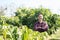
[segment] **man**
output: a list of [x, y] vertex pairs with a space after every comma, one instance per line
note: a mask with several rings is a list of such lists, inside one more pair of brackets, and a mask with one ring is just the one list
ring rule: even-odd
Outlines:
[[41, 32], [47, 31], [48, 29], [48, 24], [44, 21], [43, 20], [43, 15], [41, 14], [38, 15], [38, 20], [35, 24], [34, 26], [34, 30]]

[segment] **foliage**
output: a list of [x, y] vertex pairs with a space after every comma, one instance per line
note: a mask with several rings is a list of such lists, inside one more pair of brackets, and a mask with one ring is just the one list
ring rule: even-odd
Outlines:
[[55, 31], [56, 31], [58, 27], [60, 27], [60, 25], [59, 25], [60, 23], [57, 23], [60, 21], [60, 15], [55, 14], [51, 14], [53, 13], [48, 9], [44, 8], [33, 9], [29, 9], [25, 8], [27, 9], [23, 8], [19, 8], [17, 11], [16, 13], [15, 11], [16, 16], [20, 18], [19, 19], [22, 21], [20, 22], [22, 25], [26, 25], [30, 28], [33, 29], [34, 27], [35, 22], [38, 20], [37, 18], [39, 14], [39, 13], [43, 14], [44, 19], [43, 20], [47, 22], [49, 26], [49, 30], [47, 31], [49, 35], [50, 34], [55, 33]]
[[[0, 40], [43, 40], [49, 36], [50, 34], [55, 33], [55, 32], [60, 26], [60, 15], [55, 14], [51, 14], [53, 13], [48, 9], [44, 8], [32, 9], [23, 8], [19, 8], [15, 13], [16, 15], [12, 17], [8, 18], [8, 17], [1, 16], [0, 19]], [[34, 31], [33, 27], [34, 29], [34, 23], [39, 20], [37, 18], [40, 12], [41, 14], [42, 12], [44, 19], [43, 20], [47, 22], [49, 27], [48, 31], [47, 32], [43, 32], [41, 33], [37, 31]], [[25, 26], [24, 27], [24, 25], [25, 25]], [[49, 35], [48, 36], [48, 34], [49, 34]]]
[[[44, 36], [49, 37], [46, 35], [49, 35], [45, 33], [47, 32], [39, 33], [37, 30], [37, 32], [32, 30], [32, 29], [27, 28], [27, 26], [22, 26], [22, 28], [21, 29], [15, 26], [15, 28], [13, 25], [5, 26], [6, 25], [2, 26], [3, 28], [2, 27], [3, 31], [2, 29], [2, 35], [0, 35], [1, 36], [3, 36], [2, 39], [0, 37], [1, 40], [3, 39], [6, 40], [44, 40]], [[0, 28], [0, 30], [1, 30], [1, 29]]]

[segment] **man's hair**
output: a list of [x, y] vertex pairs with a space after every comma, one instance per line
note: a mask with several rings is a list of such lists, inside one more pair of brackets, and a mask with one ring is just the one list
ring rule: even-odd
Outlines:
[[39, 13], [38, 16], [40, 15], [44, 15], [41, 13]]

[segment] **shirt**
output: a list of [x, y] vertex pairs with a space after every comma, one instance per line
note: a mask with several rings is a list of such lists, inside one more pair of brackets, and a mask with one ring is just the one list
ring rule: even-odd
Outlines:
[[[34, 30], [41, 32], [47, 31], [48, 29], [48, 24], [47, 23], [43, 21], [42, 23], [38, 22], [37, 21], [34, 25]], [[40, 27], [42, 28], [37, 28]]]

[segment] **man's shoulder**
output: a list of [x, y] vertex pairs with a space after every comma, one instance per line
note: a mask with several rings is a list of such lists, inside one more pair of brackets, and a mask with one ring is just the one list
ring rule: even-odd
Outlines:
[[38, 22], [38, 21], [34, 23], [36, 24], [40, 23]]

